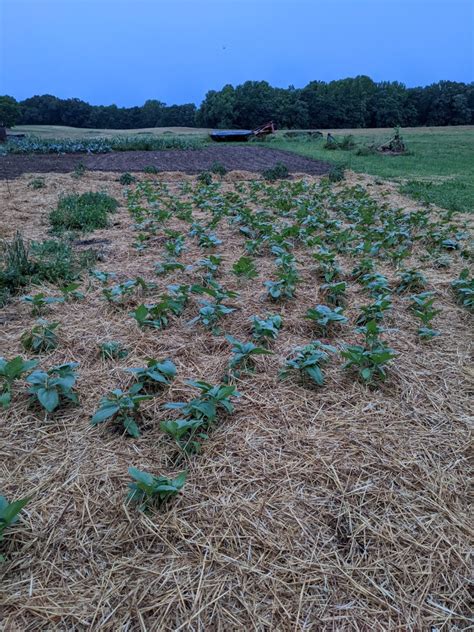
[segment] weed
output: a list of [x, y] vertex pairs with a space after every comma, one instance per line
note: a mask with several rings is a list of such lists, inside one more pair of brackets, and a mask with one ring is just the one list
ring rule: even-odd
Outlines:
[[41, 189], [46, 187], [45, 179], [42, 177], [32, 179], [28, 184], [28, 187], [37, 190], [37, 189]]
[[118, 182], [123, 185], [130, 185], [136, 182], [136, 177], [127, 172], [125, 172], [118, 178]]
[[258, 275], [254, 262], [250, 257], [242, 256], [233, 264], [232, 271], [236, 276], [242, 276], [248, 279], [252, 279], [257, 277]]
[[280, 179], [285, 179], [289, 177], [289, 171], [286, 165], [278, 161], [273, 167], [262, 171], [262, 177], [266, 180], [273, 182]]
[[221, 163], [217, 161], [216, 161], [214, 162], [213, 162], [210, 168], [210, 172], [217, 175], [224, 176], [226, 175], [228, 171], [226, 167]]
[[[6, 529], [16, 523], [19, 515], [21, 511], [31, 499], [29, 496], [9, 503], [4, 496], [0, 496], [0, 542], [3, 541]], [[4, 556], [0, 554], [0, 562], [4, 561]]]
[[474, 311], [474, 277], [469, 278], [469, 269], [464, 268], [457, 279], [451, 282], [451, 287], [455, 295], [457, 303], [471, 311]]
[[35, 295], [27, 295], [22, 297], [22, 301], [31, 305], [32, 309], [31, 312], [33, 316], [38, 316], [44, 313], [47, 307], [52, 304], [58, 303], [62, 303], [65, 301], [64, 297], [46, 297], [44, 293], [39, 293]]
[[197, 177], [197, 181], [201, 184], [207, 186], [211, 185], [212, 183], [212, 173], [209, 171], [202, 171]]
[[122, 343], [115, 341], [107, 341], [99, 344], [99, 349], [101, 357], [106, 360], [113, 359], [122, 359], [126, 357], [129, 353], [127, 349], [123, 347]]
[[419, 271], [414, 269], [404, 269], [399, 274], [399, 279], [398, 283], [396, 287], [396, 292], [400, 294], [405, 292], [410, 291], [414, 292], [423, 290], [426, 285], [426, 279], [424, 275]]
[[168, 260], [170, 261], [157, 262], [154, 267], [156, 274], [160, 276], [176, 270], [181, 270], [181, 271], [185, 269], [185, 265], [175, 260]]
[[159, 172], [158, 168], [155, 166], [153, 165], [149, 165], [144, 167], [143, 172], [147, 174], [158, 174]]
[[67, 230], [87, 232], [108, 226], [108, 215], [116, 211], [118, 204], [116, 200], [105, 193], [91, 192], [80, 194], [71, 194], [60, 199], [56, 209], [51, 212], [49, 218], [53, 231], [59, 233]]

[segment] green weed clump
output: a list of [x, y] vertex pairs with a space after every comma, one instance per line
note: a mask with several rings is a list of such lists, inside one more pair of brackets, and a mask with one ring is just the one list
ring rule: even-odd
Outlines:
[[280, 162], [277, 162], [274, 167], [262, 171], [262, 175], [264, 179], [272, 182], [280, 179], [284, 179], [289, 177], [289, 171], [286, 165]]
[[93, 230], [107, 227], [108, 223], [109, 214], [115, 212], [118, 206], [118, 202], [107, 194], [102, 192], [88, 192], [83, 194], [70, 194], [60, 199], [56, 208], [50, 214], [49, 218], [53, 231], [57, 233], [61, 233], [65, 231], [75, 231], [88, 232]]
[[[0, 542], [2, 542], [4, 538], [4, 533], [6, 529], [16, 523], [20, 512], [30, 500], [29, 496], [9, 503], [4, 496], [0, 496]], [[4, 556], [0, 554], [0, 562], [4, 561]]]

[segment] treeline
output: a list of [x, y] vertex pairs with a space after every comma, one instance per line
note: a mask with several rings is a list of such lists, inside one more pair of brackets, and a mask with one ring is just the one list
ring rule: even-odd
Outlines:
[[60, 125], [89, 128], [131, 129], [135, 128], [179, 126], [225, 128], [251, 128], [272, 119], [279, 128], [364, 128], [369, 127], [458, 125], [474, 123], [474, 83], [443, 81], [424, 87], [408, 88], [400, 82], [375, 82], [366, 75], [328, 82], [312, 81], [303, 88], [276, 88], [264, 81], [248, 81], [236, 87], [228, 84], [219, 91], [209, 91], [198, 109], [193, 103], [169, 106], [157, 100], [148, 100], [141, 106], [127, 108], [114, 106], [93, 106], [79, 99], [60, 99], [51, 95], [36, 96], [17, 102], [10, 97], [0, 97], [0, 121], [5, 124]]

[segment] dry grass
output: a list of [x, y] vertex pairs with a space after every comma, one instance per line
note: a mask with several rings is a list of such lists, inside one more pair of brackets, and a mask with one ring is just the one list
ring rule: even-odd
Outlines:
[[[442, 310], [434, 325], [443, 335], [427, 345], [418, 341], [414, 320], [402, 298], [396, 297], [388, 325], [398, 328], [387, 337], [399, 354], [386, 383], [374, 391], [353, 380], [334, 359], [328, 367], [324, 388], [306, 388], [296, 380], [278, 381], [278, 370], [293, 346], [309, 341], [314, 334], [303, 312], [318, 301], [318, 286], [307, 253], [296, 251], [304, 281], [298, 288], [298, 300], [275, 307], [264, 300], [261, 281], [272, 277], [273, 259], [257, 258], [260, 279], [242, 282], [227, 273], [243, 251], [243, 240], [223, 221], [216, 230], [222, 241], [224, 287], [239, 290], [238, 312], [224, 321], [226, 331], [240, 339], [250, 338], [249, 316], [281, 311], [285, 325], [273, 347], [276, 355], [259, 357], [257, 374], [237, 382], [241, 396], [233, 416], [222, 418], [200, 456], [190, 459], [188, 481], [181, 496], [167, 510], [146, 515], [124, 504], [129, 465], [157, 473], [174, 473], [170, 447], [159, 428], [164, 401], [187, 399], [191, 392], [184, 379], [198, 378], [217, 383], [222, 377], [230, 350], [226, 340], [185, 323], [197, 313], [195, 298], [181, 318], [165, 331], [140, 331], [127, 312], [143, 297], [136, 297], [124, 308], [107, 307], [95, 283], [83, 302], [53, 306], [49, 318], [61, 321], [59, 348], [41, 359], [44, 366], [79, 360], [80, 407], [63, 409], [47, 418], [18, 393], [11, 408], [2, 415], [0, 443], [2, 491], [8, 498], [33, 495], [19, 523], [6, 537], [0, 604], [3, 630], [148, 630], [296, 630], [464, 630], [473, 625], [469, 604], [469, 541], [472, 535], [468, 501], [469, 420], [472, 413], [473, 369], [469, 362], [470, 316], [454, 303], [448, 286], [463, 264], [456, 260], [450, 270], [435, 270], [421, 264]], [[130, 382], [122, 367], [143, 365], [145, 356], [173, 359], [179, 376], [169, 390], [144, 405], [141, 439], [126, 439], [107, 424], [91, 429], [89, 419], [103, 393]], [[122, 200], [115, 174], [88, 173], [78, 181], [65, 174], [46, 176], [47, 188], [36, 192], [26, 187], [31, 175], [0, 186], [4, 202], [3, 236], [20, 228], [29, 238], [46, 236], [48, 212], [62, 192], [104, 190]], [[153, 279], [153, 263], [162, 258], [162, 236], [141, 257], [130, 247], [135, 236], [127, 209], [122, 205], [112, 228], [94, 233], [94, 238], [107, 240], [101, 269], [117, 272], [120, 280], [138, 275]], [[10, 357], [20, 353], [19, 335], [34, 322], [26, 306], [16, 301], [6, 307], [1, 323], [0, 355]], [[108, 362], [99, 359], [97, 344], [106, 339], [120, 340], [131, 352], [125, 360]], [[377, 186], [370, 177], [350, 175], [353, 180], [368, 186], [375, 197], [414, 208], [387, 185]], [[348, 316], [352, 320], [367, 296], [351, 282]], [[189, 237], [183, 262], [191, 264], [205, 255]], [[339, 330], [335, 344], [352, 341], [350, 328]], [[174, 192], [180, 180], [195, 178], [163, 175]], [[183, 278], [178, 274], [158, 279], [160, 287]], [[393, 268], [379, 266], [393, 280]], [[168, 226], [183, 229], [185, 224], [177, 220]]]

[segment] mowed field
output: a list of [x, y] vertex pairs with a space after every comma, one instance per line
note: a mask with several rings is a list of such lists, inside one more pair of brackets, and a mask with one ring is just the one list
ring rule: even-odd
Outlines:
[[[121, 185], [120, 173], [87, 171], [81, 174], [28, 174], [0, 182], [3, 246], [0, 267], [5, 288], [1, 317], [0, 357], [36, 359], [43, 374], [67, 363], [76, 380], [65, 385], [78, 396], [75, 403], [62, 395], [50, 413], [43, 405], [52, 401], [28, 392], [35, 380], [26, 372], [11, 386], [11, 403], [0, 412], [1, 493], [9, 500], [29, 497], [17, 523], [6, 530], [2, 548], [0, 611], [4, 630], [176, 631], [181, 630], [335, 631], [468, 630], [473, 623], [469, 587], [472, 522], [469, 509], [468, 464], [474, 371], [472, 363], [472, 314], [466, 301], [473, 276], [452, 286], [469, 263], [470, 214], [423, 205], [399, 193], [399, 185], [348, 170], [343, 181], [308, 175], [272, 183], [244, 170], [209, 179], [177, 173], [141, 174]], [[183, 471], [187, 477], [181, 489], [162, 504], [156, 495], [144, 506], [127, 498], [132, 473], [129, 468], [168, 478], [166, 490]], [[138, 395], [147, 397], [91, 424], [107, 398]], [[164, 381], [146, 374], [150, 360], [171, 361], [177, 372]], [[100, 226], [93, 230], [104, 195], [115, 199]], [[74, 262], [77, 287], [65, 291], [67, 271], [64, 260]], [[18, 230], [29, 249], [26, 253], [13, 241]], [[56, 324], [47, 337], [39, 317]], [[28, 332], [37, 326], [33, 347]], [[102, 197], [80, 198], [92, 192]]]

